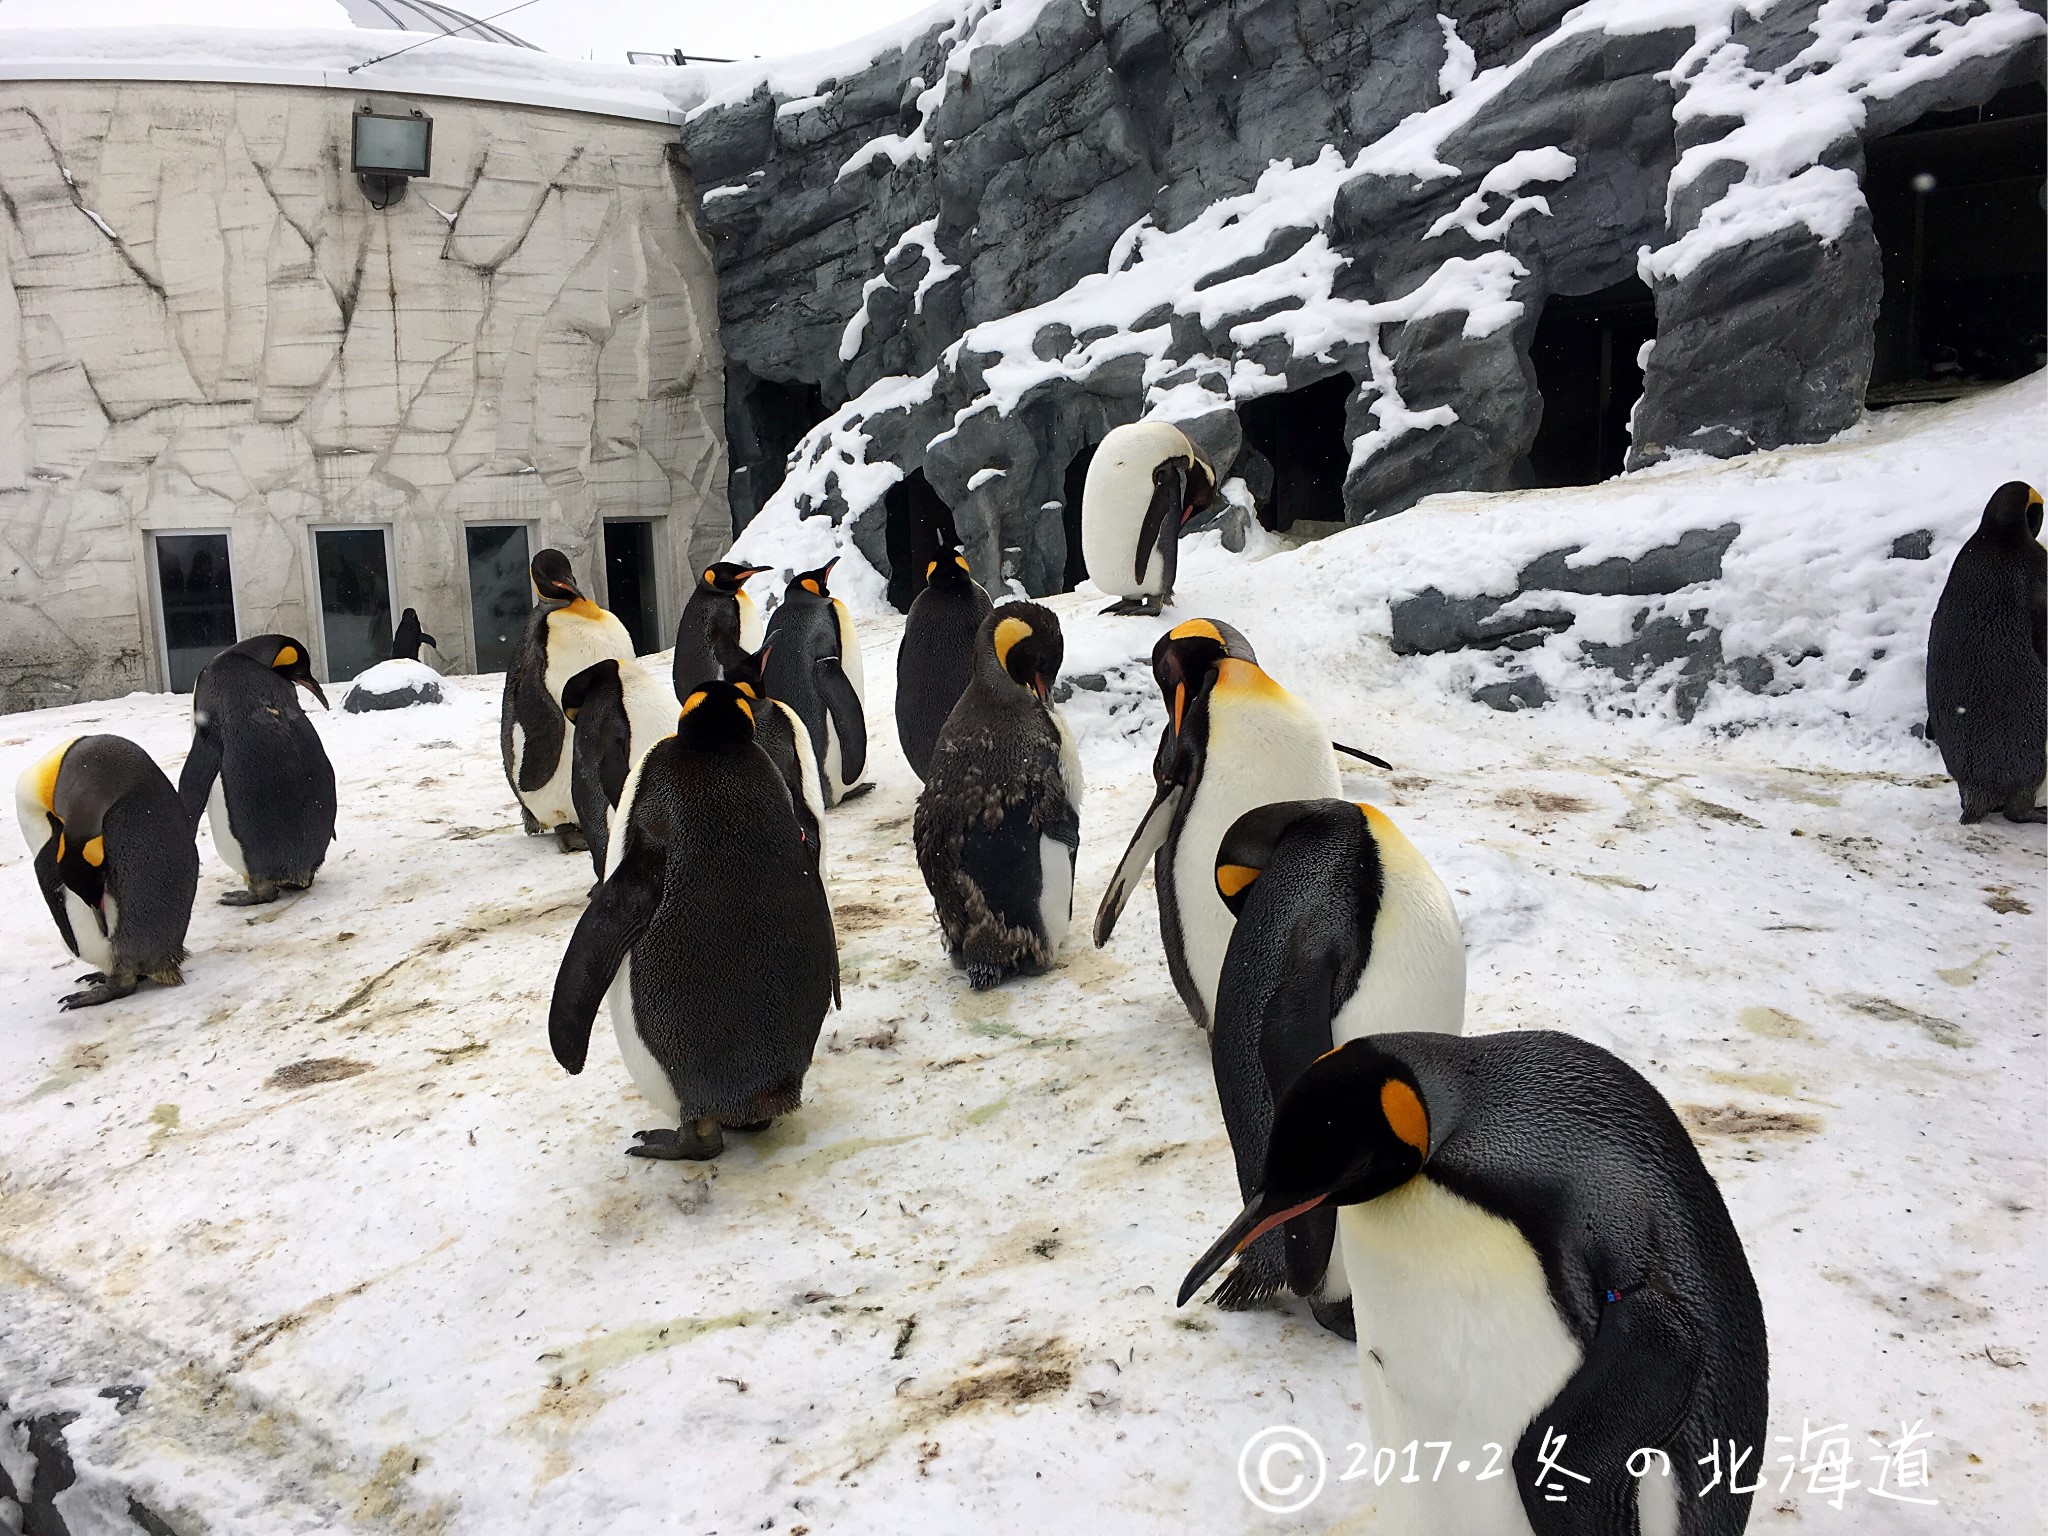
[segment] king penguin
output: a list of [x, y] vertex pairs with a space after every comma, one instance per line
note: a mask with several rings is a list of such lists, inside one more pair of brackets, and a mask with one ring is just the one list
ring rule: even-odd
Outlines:
[[766, 623], [761, 608], [744, 589], [746, 581], [770, 568], [720, 560], [703, 570], [678, 622], [673, 658], [672, 679], [676, 698], [681, 699], [706, 682], [728, 677], [741, 654], [759, 651]]
[[1175, 987], [1196, 1023], [1206, 1029], [1214, 1016], [1216, 987], [1235, 920], [1215, 888], [1215, 853], [1225, 832], [1247, 810], [1277, 800], [1338, 798], [1341, 784], [1327, 729], [1314, 711], [1263, 671], [1247, 638], [1220, 620], [1194, 619], [1172, 628], [1155, 645], [1152, 668], [1169, 713], [1154, 763], [1156, 794], [1100, 902], [1094, 933], [1096, 946], [1105, 945], [1147, 861], [1153, 862], [1162, 941]]
[[551, 547], [534, 556], [530, 570], [538, 601], [507, 668], [501, 716], [501, 752], [507, 778], [521, 805], [523, 821], [529, 836], [553, 831], [562, 852], [573, 852], [585, 847], [573, 795], [573, 728], [561, 709], [562, 690], [569, 679], [603, 659], [632, 659], [634, 646], [622, 622], [580, 593], [567, 557]]
[[548, 1022], [554, 1055], [570, 1074], [583, 1070], [596, 1008], [608, 995], [620, 1050], [633, 1081], [666, 1123], [638, 1134], [629, 1154], [664, 1159], [717, 1157], [727, 1129], [755, 1130], [796, 1107], [823, 1017], [839, 996], [833, 922], [820, 885], [809, 873], [790, 798], [779, 773], [754, 741], [754, 706], [736, 684], [715, 681], [683, 700], [675, 734], [649, 749], [622, 798], [609, 874], [574, 930], [556, 977]]
[[1082, 783], [1075, 745], [1049, 693], [1063, 658], [1063, 639], [1056, 615], [1034, 602], [1014, 602], [992, 610], [975, 634], [973, 674], [940, 733], [912, 822], [916, 854], [949, 950], [976, 991], [992, 987], [1011, 974], [1039, 974], [1052, 966], [1071, 920]]
[[859, 779], [866, 765], [867, 742], [859, 648], [845, 606], [829, 594], [828, 580], [837, 558], [822, 567], [794, 575], [767, 626], [761, 654], [762, 675], [768, 694], [788, 705], [804, 724], [816, 754], [827, 806], [833, 806], [873, 788]]
[[1177, 569], [1177, 551], [1181, 528], [1210, 504], [1218, 488], [1214, 468], [1180, 428], [1164, 422], [1149, 421], [1115, 427], [1101, 441], [1085, 475], [1082, 500], [1082, 550], [1090, 579], [1106, 593], [1120, 596], [1104, 613], [1157, 615], [1171, 601]]
[[164, 985], [181, 985], [186, 936], [199, 875], [192, 825], [170, 780], [142, 748], [121, 736], [87, 735], [63, 744], [23, 772], [17, 783], [17, 813], [39, 885], [61, 936], [72, 953], [99, 969], [80, 978], [88, 986], [61, 999], [62, 1010], [93, 1006], [130, 995], [144, 977]]
[[975, 634], [993, 606], [987, 592], [973, 579], [965, 556], [956, 546], [946, 546], [926, 567], [924, 588], [911, 604], [897, 651], [897, 687], [894, 704], [899, 740], [910, 767], [921, 781], [926, 777], [938, 735], [973, 673]]
[[[1225, 833], [1215, 858], [1215, 887], [1235, 919], [1218, 985], [1211, 1060], [1243, 1198], [1257, 1190], [1275, 1101], [1313, 1060], [1346, 1041], [1392, 1030], [1461, 1032], [1467, 972], [1462, 930], [1448, 891], [1423, 856], [1383, 812], [1368, 804], [1322, 800], [1270, 803], [1243, 814]], [[1334, 1258], [1335, 1214], [1319, 1207], [1248, 1247], [1216, 1296], [1224, 1307], [1249, 1306], [1285, 1287], [1308, 1299], [1319, 1322], [1348, 1338], [1354, 1337], [1341, 1256]]]
[[755, 740], [778, 769], [791, 796], [800, 831], [820, 882], [824, 883], [824, 829], [825, 789], [811, 738], [802, 718], [786, 703], [767, 695], [758, 654], [742, 654], [727, 680], [735, 683], [754, 707]]
[[1763, 1311], [1741, 1242], [1716, 1185], [1674, 1111], [1644, 1077], [1603, 1048], [1558, 1031], [1514, 1031], [1477, 1037], [1402, 1032], [1349, 1041], [1310, 1065], [1279, 1099], [1257, 1187], [1242, 1212], [1187, 1275], [1181, 1305], [1230, 1257], [1281, 1223], [1335, 1206], [1339, 1241], [1357, 1304], [1357, 1346], [1370, 1436], [1379, 1446], [1450, 1442], [1453, 1453], [1494, 1471], [1382, 1482], [1371, 1528], [1415, 1536], [1636, 1536], [1735, 1536], [1745, 1528], [1754, 1485], [1735, 1491], [1725, 1447], [1755, 1463], [1767, 1455], [1768, 1355]]
[[679, 705], [669, 688], [634, 659], [607, 658], [576, 674], [563, 686], [562, 709], [572, 728], [572, 795], [578, 824], [588, 845], [597, 879], [605, 878], [611, 821], [632, 769], [655, 742], [674, 732]]
[[1978, 527], [1956, 556], [1930, 626], [1927, 656], [1927, 736], [1935, 742], [1959, 791], [1962, 823], [1977, 823], [1996, 810], [2015, 822], [2048, 821], [2048, 809], [2038, 804], [2048, 763], [2048, 555], [2037, 540], [2043, 523], [2043, 495], [2025, 482], [2001, 485], [1988, 502]]
[[179, 795], [193, 827], [205, 812], [219, 856], [245, 881], [245, 889], [222, 895], [221, 905], [241, 906], [274, 902], [282, 891], [310, 887], [333, 839], [337, 809], [335, 773], [316, 729], [299, 704], [296, 690], [302, 687], [327, 707], [327, 700], [310, 667], [305, 646], [290, 636], [274, 634], [247, 639], [219, 653], [202, 668], [193, 693], [193, 742], [179, 778]]

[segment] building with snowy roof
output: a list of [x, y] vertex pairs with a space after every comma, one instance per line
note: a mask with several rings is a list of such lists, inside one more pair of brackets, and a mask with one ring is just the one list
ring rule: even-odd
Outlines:
[[[431, 0], [222, 0], [184, 9], [136, 0], [11, 0], [0, 15], [0, 708], [25, 708], [149, 689], [187, 689], [206, 658], [238, 637], [283, 630], [310, 642], [321, 677], [339, 681], [386, 655], [396, 615], [416, 607], [448, 671], [499, 669], [528, 607], [527, 555], [557, 545], [647, 650], [666, 646], [694, 569], [729, 543], [714, 277], [677, 140], [677, 73], [555, 58]], [[403, 162], [359, 175], [367, 152]]]

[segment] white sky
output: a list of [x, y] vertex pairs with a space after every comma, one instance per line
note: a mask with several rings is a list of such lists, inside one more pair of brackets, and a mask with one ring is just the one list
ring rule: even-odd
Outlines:
[[[740, 58], [806, 53], [855, 39], [930, 6], [932, 0], [538, 0], [501, 20], [503, 28], [555, 54], [624, 64], [627, 49], [661, 52], [679, 48], [688, 53]], [[512, 0], [448, 0], [485, 18], [504, 9]]]

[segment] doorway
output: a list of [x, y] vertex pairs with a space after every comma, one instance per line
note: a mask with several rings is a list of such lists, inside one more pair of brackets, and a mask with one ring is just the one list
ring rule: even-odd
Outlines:
[[528, 528], [521, 524], [471, 526], [465, 529], [468, 574], [474, 641], [474, 670], [480, 673], [505, 671], [515, 652], [533, 603]]
[[1271, 531], [1285, 532], [1297, 521], [1338, 524], [1345, 520], [1343, 489], [1350, 456], [1344, 435], [1346, 405], [1357, 384], [1349, 374], [1339, 373], [1283, 394], [1262, 396], [1242, 402], [1237, 409], [1245, 440], [1273, 466], [1272, 490], [1256, 507], [1260, 522]]
[[1630, 443], [1629, 420], [1643, 387], [1643, 372], [1637, 361], [1643, 344], [1655, 338], [1655, 303], [1647, 286], [1634, 276], [1586, 296], [1552, 296], [1544, 305], [1529, 350], [1542, 402], [1540, 426], [1529, 451], [1525, 477], [1532, 486], [1544, 488], [1594, 484], [1622, 473]]
[[728, 496], [734, 531], [739, 532], [766, 503], [786, 478], [789, 456], [806, 433], [827, 416], [822, 387], [815, 383], [751, 378], [738, 364], [727, 368], [728, 400], [727, 417], [729, 452]]
[[204, 664], [238, 639], [229, 540], [226, 532], [182, 532], [152, 534], [152, 551], [158, 603], [160, 651], [166, 688], [175, 693], [190, 693]]
[[316, 569], [318, 578], [327, 683], [345, 682], [390, 656], [392, 623], [388, 532], [380, 528], [315, 529], [314, 534]]
[[1099, 444], [1090, 443], [1073, 456], [1064, 472], [1062, 516], [1066, 543], [1066, 555], [1061, 591], [1073, 591], [1088, 575], [1083, 543], [1083, 498], [1087, 473]]
[[899, 611], [906, 611], [925, 585], [925, 571], [944, 546], [958, 541], [951, 509], [930, 485], [922, 469], [916, 469], [884, 493], [886, 551], [891, 573], [887, 590], [888, 601]]
[[663, 648], [657, 597], [654, 524], [649, 520], [608, 520], [602, 525], [608, 606], [630, 634], [636, 654], [646, 654]]

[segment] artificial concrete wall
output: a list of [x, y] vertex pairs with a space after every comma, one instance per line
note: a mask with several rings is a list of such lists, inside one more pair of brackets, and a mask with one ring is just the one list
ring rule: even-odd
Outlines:
[[[21, 709], [163, 687], [147, 534], [174, 529], [229, 530], [240, 632], [302, 634], [321, 656], [311, 529], [370, 524], [391, 529], [393, 609], [416, 606], [450, 670], [468, 670], [473, 652], [463, 525], [524, 521], [536, 543], [560, 546], [602, 598], [601, 519], [656, 519], [661, 622], [672, 627], [694, 570], [729, 543], [715, 277], [693, 220], [694, 193], [669, 125], [499, 104], [287, 87], [65, 81], [0, 85], [0, 709]], [[351, 114], [364, 104], [433, 117], [433, 171], [390, 210], [374, 211], [349, 172]]]

